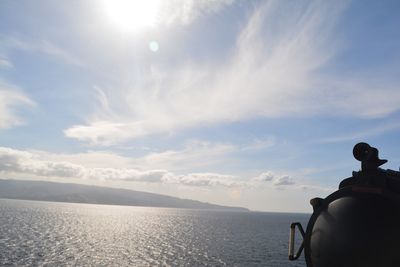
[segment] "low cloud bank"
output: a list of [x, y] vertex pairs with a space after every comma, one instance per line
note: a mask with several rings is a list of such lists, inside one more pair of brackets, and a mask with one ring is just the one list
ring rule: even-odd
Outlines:
[[284, 175], [277, 175], [272, 172], [265, 172], [256, 177], [245, 180], [235, 176], [215, 173], [192, 173], [181, 175], [175, 174], [167, 170], [152, 170], [142, 171], [131, 168], [99, 168], [89, 167], [64, 161], [52, 161], [43, 158], [40, 153], [25, 151], [4, 147], [0, 147], [0, 172], [10, 174], [21, 174], [32, 175], [44, 178], [67, 178], [90, 179], [109, 181], [123, 181], [138, 182], [175, 184], [189, 186], [211, 187], [215, 186], [226, 187], [249, 187], [263, 185], [278, 187], [290, 186], [296, 184], [292, 177]]

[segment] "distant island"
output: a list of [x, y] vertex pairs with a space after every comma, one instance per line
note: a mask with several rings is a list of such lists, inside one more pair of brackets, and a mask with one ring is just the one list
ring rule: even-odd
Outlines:
[[78, 184], [37, 181], [17, 180], [6, 180], [0, 179], [0, 198], [43, 201], [64, 202], [76, 203], [99, 204], [135, 206], [158, 207], [197, 209], [240, 211], [249, 211], [248, 209], [240, 207], [234, 207], [217, 205], [188, 199], [184, 199], [158, 194], [144, 192], [131, 190]]

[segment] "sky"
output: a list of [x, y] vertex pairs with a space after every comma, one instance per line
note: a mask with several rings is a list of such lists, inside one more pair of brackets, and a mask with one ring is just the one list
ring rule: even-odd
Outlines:
[[398, 170], [400, 163], [400, 87], [400, 2], [396, 0], [321, 1], [215, 0], [159, 0], [137, 1], [117, 0], [55, 1], [1, 0], [0, 5], [0, 178], [78, 183], [146, 191], [225, 205], [246, 207], [252, 210], [286, 212], [311, 212], [310, 198], [325, 197], [336, 190], [339, 182], [361, 167], [352, 155], [352, 147], [363, 140], [380, 149], [380, 157], [390, 161], [382, 167]]

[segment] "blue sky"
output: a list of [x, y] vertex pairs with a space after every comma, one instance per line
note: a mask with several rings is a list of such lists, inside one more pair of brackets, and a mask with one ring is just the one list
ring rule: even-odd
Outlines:
[[211, 1], [65, 1], [0, 1], [0, 178], [44, 180], [90, 184], [134, 189], [265, 211], [310, 211], [308, 200], [316, 196], [326, 196], [335, 189], [340, 181], [359, 168], [351, 153], [353, 145], [360, 141], [366, 141], [380, 149], [382, 158], [390, 159], [387, 168], [398, 169], [400, 158], [398, 151], [400, 126], [400, 51], [400, 5], [398, 1]]

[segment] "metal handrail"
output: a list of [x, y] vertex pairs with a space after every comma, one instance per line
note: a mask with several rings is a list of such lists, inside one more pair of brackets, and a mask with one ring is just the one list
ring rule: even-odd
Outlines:
[[[289, 246], [289, 250], [288, 257], [289, 255], [289, 260], [294, 261], [292, 260], [297, 260], [300, 256], [304, 248], [304, 244], [305, 232], [302, 226], [299, 222], [296, 222], [291, 224], [290, 229]], [[297, 254], [294, 253], [295, 247], [295, 239], [296, 225], [299, 230], [302, 236], [303, 240], [299, 248], [296, 253]]]

